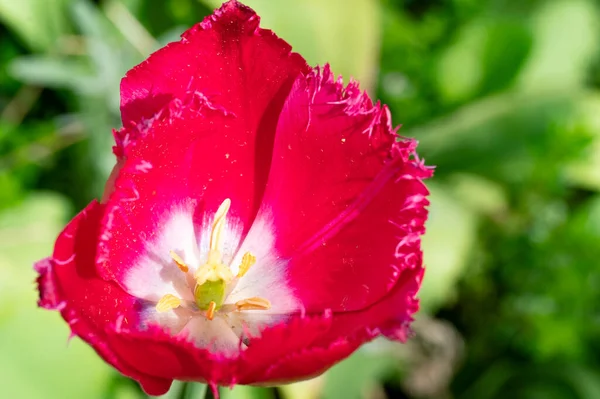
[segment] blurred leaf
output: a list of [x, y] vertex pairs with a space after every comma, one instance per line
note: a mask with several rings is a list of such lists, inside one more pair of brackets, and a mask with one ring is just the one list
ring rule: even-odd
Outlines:
[[23, 192], [20, 180], [18, 177], [8, 171], [0, 170], [0, 211], [3, 211], [7, 208], [16, 204], [21, 197], [23, 196]]
[[473, 209], [459, 202], [448, 193], [447, 189], [433, 182], [429, 182], [428, 187], [431, 193], [430, 199], [429, 216], [426, 226], [426, 233], [422, 240], [422, 245], [426, 270], [419, 296], [423, 310], [430, 313], [449, 300], [455, 289], [456, 284], [467, 266], [467, 260], [475, 242], [477, 219]]
[[[361, 82], [361, 88], [372, 90], [377, 71], [377, 60], [379, 55], [380, 19], [379, 3], [371, 0], [353, 0], [351, 7], [346, 0], [288, 0], [283, 8], [279, 2], [268, 0], [248, 0], [243, 2], [253, 8], [261, 18], [263, 28], [270, 29], [293, 46], [293, 50], [301, 54], [312, 65], [330, 63], [334, 72], [343, 75], [346, 81], [351, 77]], [[217, 0], [202, 0], [213, 7], [219, 7], [223, 1]]]
[[485, 369], [480, 379], [469, 388], [461, 397], [465, 399], [500, 399], [508, 397], [524, 399], [596, 399], [600, 393], [599, 375], [595, 372], [572, 364], [556, 364], [552, 363], [534, 368], [527, 368], [506, 362], [498, 362]]
[[526, 65], [519, 84], [524, 90], [539, 89], [551, 87], [563, 88], [580, 86], [584, 83], [590, 62], [597, 53], [600, 46], [600, 19], [596, 2], [584, 0], [558, 0], [544, 2], [532, 22], [534, 41], [531, 57]]
[[[325, 383], [321, 393], [318, 397], [323, 399], [352, 398], [356, 398], [369, 397], [372, 391], [378, 384], [378, 380], [382, 378], [385, 374], [398, 365], [398, 358], [389, 355], [378, 353], [375, 356], [371, 355], [363, 348], [355, 353], [351, 356], [333, 367], [325, 374]], [[304, 397], [307, 399], [315, 398], [316, 396]]]
[[72, 13], [77, 25], [85, 40], [87, 54], [93, 66], [97, 83], [96, 88], [98, 93], [102, 93], [106, 97], [111, 110], [115, 113], [119, 111], [119, 104], [118, 89], [121, 79], [129, 68], [133, 67], [134, 63], [142, 61], [141, 57], [136, 59], [130, 55], [136, 53], [133, 48], [123, 39], [117, 29], [107, 18], [103, 11], [88, 0], [79, 0], [72, 6]]
[[271, 389], [267, 388], [256, 387], [237, 385], [231, 389], [224, 387], [220, 389], [220, 394], [222, 399], [275, 399], [274, 393]]
[[40, 51], [49, 50], [55, 47], [60, 37], [69, 30], [69, 26], [67, 22], [66, 13], [67, 6], [72, 0], [0, 0], [0, 19], [14, 30], [28, 46], [34, 50]]
[[450, 103], [459, 102], [467, 99], [473, 96], [477, 91], [482, 82], [484, 74], [483, 67], [480, 62], [485, 43], [486, 33], [485, 26], [479, 23], [463, 28], [455, 44], [447, 48], [441, 56], [437, 65], [437, 80], [438, 88], [443, 99]]
[[278, 389], [283, 399], [311, 399], [320, 398], [324, 380], [325, 377], [322, 375], [311, 379], [290, 384], [282, 385]]
[[561, 126], [572, 112], [574, 103], [584, 95], [580, 92], [541, 91], [536, 93], [507, 92], [476, 101], [462, 107], [453, 113], [433, 121], [423, 126], [404, 131], [404, 135], [416, 137], [419, 141], [420, 147], [419, 153], [431, 164], [437, 165], [437, 177], [458, 171], [476, 173], [489, 178], [512, 183], [525, 182], [544, 165], [556, 169], [559, 165], [553, 157], [557, 153], [550, 154], [549, 150], [556, 151], [561, 157], [572, 158], [578, 156], [577, 151], [566, 151], [560, 147], [566, 144], [576, 150], [581, 150], [584, 145], [580, 133], [586, 136], [586, 131], [574, 134]]
[[436, 82], [441, 96], [448, 104], [452, 104], [465, 101], [479, 94], [492, 92], [508, 87], [520, 72], [522, 64], [526, 61], [531, 45], [531, 36], [524, 19], [513, 18], [495, 14], [494, 18], [482, 17], [461, 28], [455, 40], [442, 53], [437, 63], [436, 76]]
[[[93, 4], [88, 0], [79, 0], [71, 7], [74, 19], [85, 40], [86, 54], [93, 69], [95, 81], [86, 88], [84, 93], [102, 97], [108, 106], [109, 111], [118, 115], [120, 108], [119, 88], [121, 79], [127, 71], [149, 54], [139, 54], [135, 47], [127, 37], [123, 37], [115, 25], [109, 21], [103, 10]], [[148, 53], [154, 48], [147, 48]], [[109, 11], [115, 8], [109, 6]]]
[[[146, 399], [148, 396], [141, 392], [141, 390], [137, 384], [130, 380], [128, 380], [129, 384], [117, 387], [114, 391], [110, 391], [108, 395], [106, 394], [102, 395], [102, 399], [106, 398], [115, 399]], [[125, 379], [125, 377], [120, 376], [116, 377], [120, 379]]]
[[68, 89], [76, 91], [83, 94], [92, 94], [97, 92], [105, 86], [99, 84], [98, 80], [89, 66], [81, 60], [72, 60], [64, 58], [59, 58], [47, 56], [23, 56], [15, 59], [9, 66], [11, 75], [15, 78], [30, 84], [54, 88]]
[[597, 194], [589, 200], [585, 206], [577, 213], [573, 217], [573, 223], [575, 224], [577, 233], [584, 236], [579, 239], [587, 239], [593, 242], [595, 242], [600, 239], [600, 194]]
[[508, 201], [507, 194], [499, 184], [495, 182], [473, 174], [456, 173], [449, 177], [447, 188], [464, 207], [480, 214], [490, 216], [494, 216], [500, 213], [505, 212], [508, 208]]
[[119, 125], [120, 121], [116, 115], [106, 108], [103, 99], [91, 98], [86, 99], [82, 98], [79, 108], [82, 110], [80, 116], [89, 133], [89, 141], [84, 153], [80, 154], [81, 169], [79, 173], [80, 178], [84, 179], [86, 178], [94, 196], [98, 198], [102, 195], [104, 188], [104, 183], [108, 177], [116, 161], [115, 157], [111, 149], [114, 142], [111, 132], [112, 128]]
[[35, 273], [32, 269], [33, 262], [51, 254], [52, 244], [61, 228], [69, 211], [65, 200], [53, 194], [33, 194], [20, 206], [0, 214], [0, 300], [5, 304], [0, 315], [0, 351], [3, 355], [0, 359], [0, 373], [3, 377], [2, 395], [8, 398], [34, 398], [47, 399], [49, 392], [57, 393], [66, 398], [100, 398], [111, 373], [109, 369], [90, 347], [75, 338], [68, 343], [70, 329], [57, 312], [50, 312], [36, 307]]
[[132, 7], [128, 7], [134, 15], [139, 16], [140, 20], [144, 22], [144, 26], [156, 37], [160, 37], [169, 31], [178, 30], [174, 40], [179, 40], [179, 36], [188, 28], [201, 21], [207, 15], [211, 13], [213, 7], [197, 0], [173, 0], [166, 2], [141, 1], [137, 12], [132, 11]]
[[567, 167], [567, 173], [568, 177], [572, 182], [592, 190], [600, 191], [600, 95], [596, 92], [589, 94], [580, 101], [574, 116], [574, 119], [593, 135], [592, 143], [587, 147], [583, 156], [572, 161]]
[[71, 11], [72, 12], [74, 21], [81, 32], [86, 38], [91, 39], [93, 38], [109, 42], [114, 38], [116, 32], [114, 28], [102, 13], [98, 7], [89, 0], [77, 0], [72, 4]]
[[593, 399], [600, 398], [600, 375], [597, 371], [575, 365], [571, 365], [566, 368], [566, 375], [572, 382], [573, 387], [579, 394], [579, 398], [584, 399]]
[[481, 86], [482, 92], [486, 93], [505, 88], [511, 84], [521, 71], [524, 63], [527, 59], [532, 45], [532, 39], [530, 31], [526, 25], [526, 19], [506, 18], [496, 17], [498, 18], [488, 22], [483, 53], [481, 56], [482, 60], [484, 76], [482, 78]]

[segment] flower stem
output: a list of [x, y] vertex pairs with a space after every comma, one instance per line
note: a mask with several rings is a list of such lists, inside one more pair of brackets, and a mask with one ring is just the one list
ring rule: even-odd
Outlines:
[[179, 399], [204, 399], [207, 397], [207, 393], [208, 389], [206, 384], [191, 382], [184, 382], [182, 388], [180, 392]]

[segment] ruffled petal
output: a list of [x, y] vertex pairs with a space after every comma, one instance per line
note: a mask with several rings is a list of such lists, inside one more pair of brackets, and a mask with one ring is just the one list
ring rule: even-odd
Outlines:
[[[239, 341], [240, 351], [227, 354], [213, 352], [193, 345], [193, 337], [178, 336], [174, 337], [157, 327], [151, 327], [146, 331], [142, 332], [135, 330], [121, 329], [118, 334], [122, 339], [116, 340], [114, 349], [122, 354], [124, 358], [140, 371], [146, 374], [181, 380], [205, 382], [214, 385], [227, 386], [237, 384], [267, 384], [275, 382], [268, 378], [272, 365], [291, 354], [302, 352], [326, 333], [331, 324], [330, 314], [310, 317], [296, 317], [288, 323], [279, 324], [265, 330], [261, 338], [251, 341], [249, 347], [243, 349], [244, 344]], [[294, 375], [286, 375], [287, 379], [298, 379]]]
[[[286, 82], [294, 72], [307, 71], [308, 67], [300, 55], [291, 52], [291, 47], [270, 31], [259, 28], [260, 17], [251, 9], [236, 1], [229, 1], [203, 21], [184, 33], [181, 41], [170, 44], [151, 55], [148, 59], [128, 72], [121, 84], [121, 110], [123, 125], [128, 126], [154, 117], [173, 99], [185, 97], [189, 92], [198, 91], [233, 111], [241, 109], [241, 105], [248, 106], [247, 114], [259, 111], [273, 99], [282, 83]], [[239, 98], [240, 91], [253, 97]], [[279, 94], [285, 99], [286, 92]]]
[[[351, 312], [327, 312], [322, 315], [315, 315], [308, 317], [297, 316], [284, 326], [278, 326], [265, 330], [261, 338], [253, 340], [251, 345], [242, 357], [249, 362], [241, 369], [254, 371], [250, 375], [239, 374], [246, 383], [259, 384], [280, 384], [313, 377], [323, 372], [352, 353], [361, 345], [381, 335], [403, 342], [409, 334], [409, 324], [412, 320], [412, 316], [418, 309], [418, 301], [416, 297], [422, 276], [422, 270], [413, 270], [404, 274], [402, 279], [379, 301], [359, 311]], [[282, 351], [271, 358], [271, 348], [278, 348]], [[300, 342], [301, 346], [288, 344]]]
[[[422, 270], [413, 270], [404, 275], [402, 279], [379, 301], [359, 311], [327, 313], [321, 316], [298, 317], [287, 324], [284, 332], [276, 327], [263, 331], [263, 338], [254, 340], [251, 349], [254, 353], [252, 369], [257, 371], [252, 377], [254, 385], [265, 381], [271, 384], [285, 383], [316, 376], [351, 354], [361, 345], [381, 335], [403, 342], [409, 334], [409, 324], [412, 320], [412, 316], [418, 309], [418, 301], [416, 297], [422, 276]], [[272, 362], [266, 367], [258, 365], [268, 352], [268, 348], [297, 340], [301, 341], [304, 346], [289, 348], [279, 358], [266, 360]]]
[[118, 168], [118, 175], [107, 199], [106, 231], [101, 240], [99, 258], [102, 277], [123, 282], [123, 275], [147, 249], [172, 213], [184, 207], [193, 226], [201, 226], [207, 214], [214, 213], [221, 202], [227, 198], [232, 200], [230, 214], [236, 231], [242, 234], [248, 229], [258, 209], [266, 184], [277, 121], [283, 104], [296, 77], [309, 68], [300, 56], [291, 52], [290, 46], [270, 32], [259, 28], [259, 17], [250, 9], [232, 0], [214, 14], [182, 35], [182, 41], [169, 45], [150, 56], [148, 60], [129, 71], [122, 83], [122, 111], [124, 128], [115, 135], [117, 143], [115, 150], [120, 159], [126, 159]]
[[40, 295], [39, 306], [53, 310], [59, 310], [62, 316], [69, 325], [74, 336], [78, 336], [91, 345], [102, 358], [124, 374], [139, 381], [148, 393], [156, 395], [166, 392], [170, 388], [171, 380], [146, 374], [126, 361], [114, 346], [121, 328], [126, 328], [137, 323], [139, 305], [136, 299], [127, 294], [114, 284], [105, 282], [97, 276], [94, 264], [95, 248], [104, 210], [103, 206], [93, 201], [89, 206], [76, 216], [58, 237], [52, 257], [40, 261], [34, 266], [39, 274], [38, 281]]
[[227, 354], [213, 352], [196, 346], [184, 336], [173, 337], [159, 328], [151, 327], [144, 332], [122, 328], [119, 332], [120, 340], [115, 341], [115, 350], [123, 354], [124, 358], [140, 371], [149, 375], [155, 375], [174, 379], [206, 382], [212, 385], [230, 386], [236, 384], [271, 385], [296, 381], [316, 376], [348, 356], [362, 344], [382, 335], [395, 340], [405, 340], [409, 332], [408, 327], [412, 314], [418, 310], [418, 302], [415, 297], [422, 275], [422, 270], [414, 270], [410, 273], [406, 273], [383, 299], [357, 312], [327, 312], [310, 315], [295, 315], [285, 322], [264, 329], [259, 337], [251, 339], [247, 348], [240, 342], [240, 351]]
[[[406, 270], [421, 269], [420, 235], [424, 232], [428, 191], [420, 180], [432, 174], [417, 158], [415, 152], [416, 142], [407, 139], [397, 142], [387, 108], [374, 105], [365, 93], [360, 92], [355, 82], [344, 88], [341, 80], [335, 80], [327, 65], [322, 72], [317, 69], [307, 77], [298, 78], [286, 102], [279, 121], [268, 185], [256, 223], [271, 225], [275, 239], [274, 250], [280, 258], [288, 260], [288, 277], [297, 297], [309, 312], [327, 308], [347, 311], [359, 309], [378, 300], [401, 278]], [[245, 242], [258, 242], [262, 239], [251, 231]]]
[[[259, 28], [260, 17], [251, 9], [235, 1], [229, 1], [204, 20], [181, 35], [182, 40], [170, 44], [152, 54], [147, 60], [130, 70], [121, 82], [121, 112], [124, 129], [115, 132], [117, 155], [137, 138], [144, 135], [147, 125], [156, 119], [169, 117], [168, 107], [173, 101], [189, 99], [192, 95], [200, 99], [208, 99], [211, 104], [237, 116], [240, 122], [231, 127], [230, 131], [240, 130], [239, 135], [243, 132], [259, 130], [264, 142], [268, 142], [274, 131], [279, 111], [296, 75], [300, 72], [307, 72], [309, 68], [301, 56], [291, 52], [291, 47], [269, 30]], [[269, 154], [270, 148], [262, 150], [262, 154]]]

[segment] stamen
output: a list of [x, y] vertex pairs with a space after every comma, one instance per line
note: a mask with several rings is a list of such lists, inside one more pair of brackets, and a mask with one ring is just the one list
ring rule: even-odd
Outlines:
[[257, 297], [253, 297], [242, 300], [235, 303], [236, 308], [238, 311], [253, 310], [267, 310], [271, 308], [271, 302], [265, 298]]
[[171, 294], [165, 294], [159, 301], [156, 305], [156, 308], [157, 312], [166, 312], [176, 308], [180, 306], [182, 301], [181, 300], [181, 299]]
[[209, 320], [213, 320], [216, 308], [216, 303], [213, 301], [212, 300], [209, 304], [206, 314], [207, 319]]
[[170, 254], [170, 255], [173, 260], [181, 271], [185, 273], [189, 272], [189, 267], [185, 264], [184, 260], [175, 252], [171, 249]]
[[256, 257], [252, 254], [250, 252], [246, 252], [243, 256], [239, 270], [237, 276], [239, 278], [243, 277], [247, 272], [250, 268], [252, 266], [256, 263]]
[[[213, 320], [217, 312], [227, 313], [233, 311], [266, 310], [271, 309], [271, 302], [267, 299], [260, 297], [252, 297], [238, 301], [234, 304], [224, 304], [227, 294], [227, 286], [235, 280], [230, 268], [223, 263], [221, 248], [226, 217], [231, 205], [230, 199], [225, 199], [215, 213], [210, 237], [209, 250], [206, 263], [197, 268], [194, 274], [195, 284], [193, 291], [196, 309], [205, 312], [205, 317], [209, 320]], [[182, 299], [168, 293], [160, 299], [156, 306], [157, 312], [165, 312], [176, 308], [182, 305]], [[236, 279], [243, 277], [256, 262], [256, 258], [251, 252], [247, 252], [243, 255]], [[182, 272], [188, 273], [190, 269], [180, 255], [171, 249], [170, 254], [172, 259]]]
[[226, 218], [227, 213], [230, 207], [231, 203], [230, 199], [225, 199], [219, 207], [216, 213], [215, 213], [210, 241], [210, 251], [219, 251], [220, 244], [221, 240], [221, 235]]
[[230, 199], [225, 199], [219, 207], [214, 217], [210, 240], [210, 246], [206, 263], [198, 268], [194, 274], [197, 287], [203, 285], [208, 281], [216, 282], [220, 280], [228, 283], [234, 278], [228, 266], [224, 265], [222, 259], [222, 254], [219, 249], [221, 245], [223, 228], [226, 220], [226, 216], [231, 204]]

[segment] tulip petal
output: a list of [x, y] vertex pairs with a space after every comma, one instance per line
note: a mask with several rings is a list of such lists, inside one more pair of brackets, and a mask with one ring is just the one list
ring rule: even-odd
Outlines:
[[[214, 96], [228, 109], [241, 110], [241, 105], [249, 105], [252, 109], [247, 111], [257, 111], [264, 107], [265, 100], [270, 101], [283, 81], [293, 72], [306, 71], [308, 67], [302, 57], [291, 52], [291, 47], [272, 32], [258, 27], [260, 19], [253, 10], [236, 1], [229, 1], [203, 21], [184, 33], [181, 41], [170, 44], [151, 55], [148, 59], [128, 72], [121, 84], [121, 109], [123, 125], [127, 126], [153, 117], [175, 98], [181, 98], [191, 91], [199, 91], [210, 97]], [[249, 98], [241, 98], [231, 88], [245, 84], [244, 91], [253, 95], [251, 104], [246, 102]], [[287, 93], [281, 93], [284, 99]]]
[[[404, 341], [409, 333], [408, 326], [413, 314], [418, 310], [418, 302], [415, 297], [422, 277], [422, 270], [414, 270], [405, 274], [384, 298], [364, 309], [353, 312], [336, 312], [304, 317], [297, 315], [286, 324], [272, 327], [264, 330], [261, 337], [252, 341], [252, 345], [242, 354], [242, 359], [252, 363], [240, 368], [242, 370], [254, 370], [251, 376], [240, 373], [240, 378], [248, 384], [267, 380], [271, 384], [284, 383], [315, 376], [347, 357], [362, 344], [382, 335], [394, 340]], [[272, 348], [278, 348], [274, 354]]]
[[[124, 129], [115, 133], [117, 155], [138, 137], [144, 134], [145, 126], [150, 120], [169, 117], [168, 106], [174, 101], [194, 96], [207, 99], [216, 106], [238, 116], [239, 122], [230, 127], [229, 131], [238, 131], [238, 139], [246, 131], [263, 138], [265, 142], [272, 141], [278, 113], [297, 74], [310, 70], [301, 55], [291, 52], [291, 47], [269, 30], [259, 28], [260, 19], [253, 10], [235, 1], [230, 1], [199, 23], [181, 35], [182, 40], [170, 44], [152, 54], [147, 60], [130, 70], [121, 82], [121, 112]], [[256, 149], [262, 154], [270, 154], [268, 149]]]
[[349, 355], [361, 345], [382, 334], [394, 340], [405, 340], [408, 333], [408, 324], [418, 307], [415, 297], [422, 275], [422, 270], [413, 270], [395, 285], [385, 297], [361, 311], [333, 313], [329, 311], [309, 316], [297, 314], [287, 321], [265, 329], [260, 336], [251, 340], [249, 346], [237, 352], [217, 353], [198, 347], [183, 336], [174, 337], [159, 328], [152, 327], [142, 332], [123, 328], [118, 332], [122, 339], [114, 340], [114, 349], [137, 369], [146, 374], [176, 379], [206, 382], [212, 385], [230, 386], [236, 384], [279, 384], [316, 376]]
[[[264, 383], [269, 369], [281, 359], [293, 353], [302, 352], [321, 337], [331, 325], [330, 314], [293, 319], [288, 323], [282, 323], [265, 330], [265, 335], [261, 338], [251, 342], [250, 346], [237, 352], [217, 353], [196, 346], [191, 339], [187, 339], [183, 336], [174, 337], [157, 327], [151, 327], [145, 332], [123, 329], [118, 334], [123, 339], [115, 340], [114, 349], [123, 355], [126, 360], [143, 373], [181, 380], [191, 380], [226, 386], [237, 384], [257, 384]], [[294, 375], [287, 375], [287, 379], [293, 379]], [[240, 348], [244, 346], [240, 341]]]
[[138, 303], [136, 299], [123, 292], [119, 287], [112, 283], [105, 282], [96, 275], [94, 260], [96, 242], [104, 207], [96, 202], [92, 202], [89, 206], [76, 216], [58, 237], [52, 257], [43, 260], [37, 263], [35, 267], [39, 274], [38, 285], [40, 296], [39, 305], [44, 308], [59, 311], [72, 330], [72, 335], [77, 335], [92, 346], [101, 357], [124, 374], [139, 381], [147, 392], [156, 395], [164, 393], [170, 388], [171, 380], [155, 377], [145, 374], [125, 361], [120, 353], [114, 349], [114, 339], [118, 339], [118, 334], [111, 334], [136, 323]]
[[[322, 71], [317, 69], [306, 78], [302, 77], [297, 80], [283, 109], [278, 125], [269, 182], [257, 220], [263, 224], [271, 224], [275, 239], [274, 250], [280, 258], [288, 260], [288, 282], [308, 312], [326, 309], [350, 311], [359, 309], [380, 299], [408, 270], [421, 268], [420, 236], [424, 231], [428, 191], [420, 180], [432, 174], [415, 155], [416, 142], [407, 139], [397, 142], [387, 108], [374, 105], [365, 93], [360, 92], [356, 83], [352, 82], [345, 88], [340, 80], [335, 80], [327, 65]], [[251, 231], [242, 247], [261, 240]]]
[[115, 152], [121, 161], [113, 186], [106, 189], [107, 213], [105, 219], [106, 230], [101, 238], [99, 255], [100, 273], [105, 279], [114, 279], [127, 288], [124, 282], [127, 272], [155, 241], [163, 223], [171, 218], [171, 214], [182, 208], [188, 209], [188, 222], [201, 227], [206, 215], [215, 212], [221, 202], [227, 198], [233, 200], [229, 214], [239, 235], [245, 234], [256, 214], [266, 185], [277, 121], [283, 104], [296, 77], [309, 69], [304, 60], [297, 54], [291, 52], [290, 46], [270, 31], [258, 28], [259, 17], [250, 9], [233, 0], [225, 4], [214, 14], [182, 35], [182, 41], [171, 44], [153, 54], [149, 59], [128, 72], [121, 84], [123, 128], [115, 134], [117, 144]]

